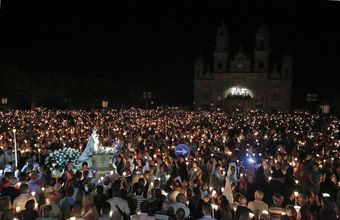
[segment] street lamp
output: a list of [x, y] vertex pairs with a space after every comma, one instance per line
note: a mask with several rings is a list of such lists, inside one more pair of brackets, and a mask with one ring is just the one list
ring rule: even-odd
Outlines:
[[102, 99], [102, 108], [105, 108], [103, 109], [108, 108], [108, 102], [105, 98], [103, 101]]
[[18, 164], [18, 160], [17, 149], [16, 134], [16, 130], [15, 128], [11, 131], [13, 131], [14, 148], [15, 158], [15, 167], [17, 170]]
[[1, 99], [1, 104], [3, 105], [7, 105], [8, 101], [8, 98], [4, 97]]
[[322, 111], [322, 113], [327, 114], [331, 113], [330, 112], [330, 105], [328, 104], [324, 104], [320, 105], [320, 107]]
[[146, 109], [148, 109], [148, 99], [149, 101], [152, 97], [152, 93], [148, 91], [143, 91], [143, 99], [147, 100], [146, 101], [146, 107], [145, 105]]

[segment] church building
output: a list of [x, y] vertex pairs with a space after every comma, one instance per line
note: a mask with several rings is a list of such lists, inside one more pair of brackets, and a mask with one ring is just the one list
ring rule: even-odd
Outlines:
[[[194, 107], [218, 107], [230, 110], [237, 108], [250, 109], [261, 108], [267, 110], [290, 110], [292, 75], [292, 58], [289, 54], [284, 55], [276, 62], [271, 59], [271, 50], [270, 43], [271, 35], [269, 29], [265, 26], [260, 27], [255, 34], [255, 41], [254, 50], [251, 56], [246, 56], [241, 46], [237, 54], [230, 54], [229, 45], [230, 45], [227, 26], [223, 22], [217, 31], [213, 65], [209, 65], [204, 58], [198, 57], [194, 64]], [[213, 66], [213, 70], [210, 70], [209, 66]]]

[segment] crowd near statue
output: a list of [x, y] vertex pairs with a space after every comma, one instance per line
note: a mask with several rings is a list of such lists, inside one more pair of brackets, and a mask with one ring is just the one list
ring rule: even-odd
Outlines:
[[[283, 112], [267, 113], [259, 110], [255, 111], [224, 112], [217, 109], [209, 111], [190, 111], [177, 108], [144, 110], [140, 109], [111, 109], [91, 111], [79, 110], [54, 110], [38, 108], [31, 110], [11, 110], [0, 113], [0, 220], [20, 219], [75, 220], [158, 219], [162, 220], [193, 219], [241, 220], [245, 219], [322, 220], [339, 220], [340, 194], [340, 161], [339, 156], [340, 134], [340, 119], [335, 116], [296, 111], [291, 113]], [[18, 152], [17, 160], [14, 153], [14, 138]]]

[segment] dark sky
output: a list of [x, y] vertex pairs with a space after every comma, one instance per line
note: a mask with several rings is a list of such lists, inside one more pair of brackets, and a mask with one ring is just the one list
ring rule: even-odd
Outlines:
[[254, 39], [254, 33], [260, 24], [266, 24], [272, 32], [272, 51], [274, 60], [279, 60], [282, 53], [288, 51], [294, 56], [294, 92], [301, 101], [305, 92], [317, 92], [322, 96], [333, 96], [340, 91], [337, 85], [340, 81], [340, 2], [284, 0], [238, 0], [230, 1], [214, 0], [148, 1], [80, 0], [3, 0], [0, 15], [1, 40], [0, 53], [1, 63], [12, 65], [20, 65], [35, 71], [43, 71], [77, 73], [96, 76], [101, 75], [112, 79], [117, 83], [137, 83], [141, 89], [151, 88], [149, 90], [159, 91], [167, 102], [174, 104], [191, 103], [192, 93], [193, 61], [201, 53], [208, 58], [212, 57], [215, 40], [216, 29], [224, 18], [230, 33], [232, 53], [236, 53], [240, 43], [251, 55]]

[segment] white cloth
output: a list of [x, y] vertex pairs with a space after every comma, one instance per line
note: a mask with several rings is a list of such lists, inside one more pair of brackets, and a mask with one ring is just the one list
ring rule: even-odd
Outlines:
[[225, 178], [225, 185], [223, 194], [224, 194], [229, 202], [229, 204], [233, 203], [234, 202], [232, 189], [231, 186], [229, 179], [229, 178], [227, 175]]
[[15, 208], [20, 207], [20, 211], [25, 210], [25, 208], [26, 202], [32, 199], [36, 202], [37, 202], [35, 198], [35, 197], [30, 194], [26, 193], [28, 194], [20, 194], [19, 196], [14, 199], [13, 204], [14, 209], [17, 209]]
[[[107, 202], [109, 202], [111, 206], [111, 210], [113, 213], [118, 212], [119, 212], [116, 206], [117, 205], [120, 209], [121, 211], [125, 213], [129, 216], [130, 214], [130, 209], [128, 205], [128, 202], [125, 200], [119, 197], [114, 197], [107, 200]], [[123, 216], [121, 219], [123, 220]]]

